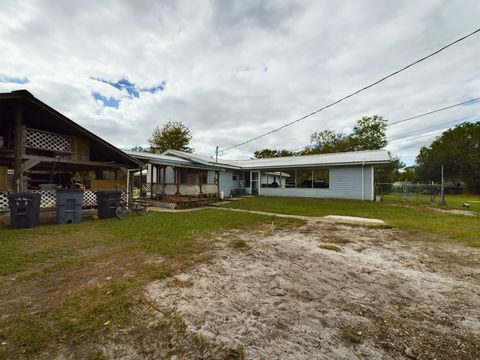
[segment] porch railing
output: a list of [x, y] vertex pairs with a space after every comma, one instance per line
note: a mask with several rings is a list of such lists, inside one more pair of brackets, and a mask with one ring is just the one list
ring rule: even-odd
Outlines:
[[203, 184], [200, 192], [200, 185], [194, 185], [180, 184], [177, 189], [177, 184], [143, 184], [142, 190], [148, 194], [152, 194], [154, 196], [160, 196], [162, 195], [173, 196], [177, 195], [182, 196], [190, 196], [199, 197], [201, 193], [207, 196], [213, 196], [218, 195], [218, 188], [216, 184]]
[[72, 137], [60, 134], [29, 128], [25, 128], [25, 146], [26, 148], [51, 151], [65, 153], [72, 153]]

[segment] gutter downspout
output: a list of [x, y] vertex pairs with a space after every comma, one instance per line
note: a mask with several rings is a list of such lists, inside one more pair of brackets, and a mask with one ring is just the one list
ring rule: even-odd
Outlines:
[[361, 183], [362, 185], [361, 196], [361, 200], [364, 201], [364, 194], [365, 196], [364, 191], [365, 193], [364, 189], [364, 185], [365, 181], [364, 176], [364, 172], [365, 160], [363, 160], [362, 165], [362, 179]]

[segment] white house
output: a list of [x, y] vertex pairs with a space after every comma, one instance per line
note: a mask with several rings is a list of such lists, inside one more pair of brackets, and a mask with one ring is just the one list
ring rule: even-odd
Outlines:
[[169, 150], [162, 154], [140, 153], [127, 151], [128, 154], [144, 163], [148, 170], [143, 184], [148, 195], [153, 198], [161, 198], [167, 196], [196, 196], [200, 197], [217, 196], [222, 191], [226, 197], [246, 194], [272, 196], [332, 198], [367, 200], [373, 201], [375, 197], [375, 166], [388, 163], [390, 159], [388, 152], [384, 150], [350, 152], [244, 160], [229, 160], [212, 158], [174, 150]]

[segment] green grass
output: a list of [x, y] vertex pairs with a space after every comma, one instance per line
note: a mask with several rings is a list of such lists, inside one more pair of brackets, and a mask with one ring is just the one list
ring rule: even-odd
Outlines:
[[153, 306], [144, 300], [143, 291], [145, 285], [155, 280], [164, 279], [183, 271], [193, 264], [208, 259], [208, 251], [212, 244], [213, 234], [232, 229], [253, 230], [265, 225], [269, 228], [274, 221], [276, 228], [301, 225], [302, 221], [244, 213], [236, 213], [210, 209], [201, 211], [178, 213], [160, 213], [150, 212], [144, 216], [131, 216], [122, 221], [115, 219], [93, 221], [85, 218], [82, 224], [40, 226], [32, 229], [18, 229], [0, 228], [0, 327], [0, 341], [7, 344], [0, 347], [0, 359], [24, 357], [35, 357], [39, 352], [52, 351], [61, 344], [72, 346], [92, 344], [91, 352], [77, 354], [77, 358], [95, 358], [100, 353], [97, 345], [110, 329], [121, 327], [133, 329], [142, 336], [156, 336], [156, 341], [165, 341], [167, 349], [172, 338], [172, 327], [178, 330], [180, 322], [172, 315], [165, 315], [166, 326], [153, 329], [144, 329], [134, 310], [144, 306]]
[[[410, 194], [406, 203], [413, 205], [427, 205], [447, 209], [458, 209], [475, 211], [480, 212], [480, 195], [458, 194], [460, 195], [446, 195], [446, 206], [440, 206], [440, 198], [438, 195], [432, 203], [430, 195], [422, 195]], [[404, 203], [404, 201], [401, 194], [391, 194], [387, 195], [383, 195], [381, 198], [387, 202], [397, 202]], [[463, 207], [466, 202], [471, 206], [468, 208]]]
[[309, 216], [342, 215], [375, 218], [385, 220], [389, 226], [421, 233], [435, 234], [435, 238], [461, 242], [471, 246], [480, 247], [480, 218], [461, 215], [446, 214], [438, 212], [425, 204], [405, 204], [397, 202], [365, 202], [350, 200], [301, 198], [269, 197], [253, 197], [233, 202], [226, 207], [286, 214]]
[[446, 207], [448, 208], [467, 209], [463, 207], [463, 203], [468, 203], [470, 206], [469, 210], [480, 212], [480, 195], [474, 195], [463, 194], [459, 195], [446, 195]]

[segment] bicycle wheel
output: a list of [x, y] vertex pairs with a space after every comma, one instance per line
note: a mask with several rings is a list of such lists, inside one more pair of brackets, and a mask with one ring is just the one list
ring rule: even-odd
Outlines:
[[138, 204], [140, 205], [137, 205], [136, 211], [138, 215], [144, 215], [147, 211], [147, 207], [142, 204]]
[[120, 206], [116, 208], [116, 216], [119, 220], [123, 220], [127, 218], [128, 214], [128, 209], [124, 206]]

